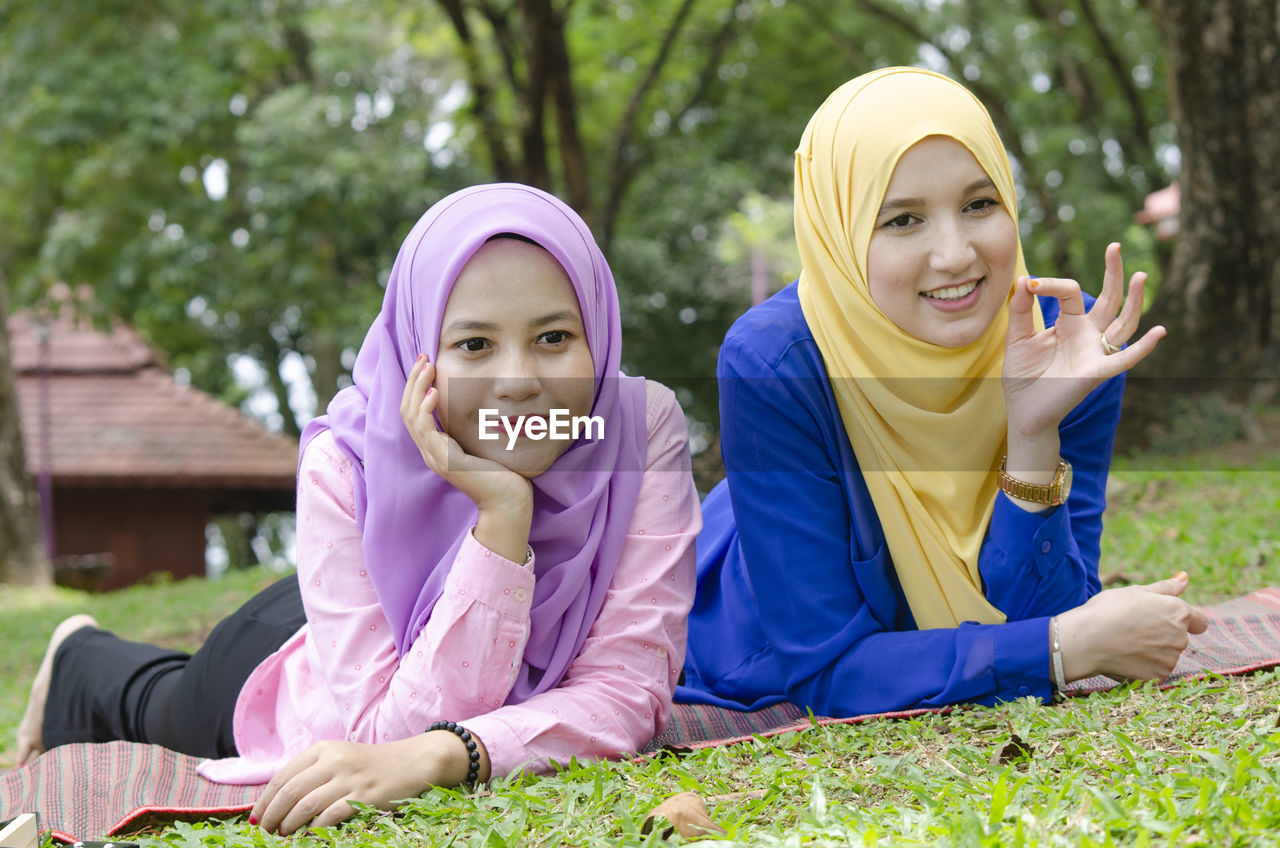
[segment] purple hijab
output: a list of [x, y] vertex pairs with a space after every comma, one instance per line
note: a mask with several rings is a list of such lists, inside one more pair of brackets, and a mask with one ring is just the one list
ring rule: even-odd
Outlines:
[[537, 242], [559, 262], [575, 289], [594, 366], [596, 387], [592, 415], [604, 417], [603, 438], [575, 442], [542, 474], [533, 479], [534, 502], [530, 543], [535, 552], [536, 582], [532, 603], [530, 637], [508, 702], [516, 703], [557, 686], [579, 651], [603, 603], [632, 518], [646, 458], [647, 436], [644, 381], [620, 373], [621, 326], [617, 293], [611, 271], [585, 223], [565, 204], [543, 191], [517, 184], [492, 184], [463, 189], [434, 204], [411, 229], [393, 265], [382, 308], [362, 343], [353, 371], [354, 385], [338, 392], [324, 415], [307, 424], [301, 438], [302, 449], [322, 429], [331, 429], [338, 444], [356, 459], [355, 516], [362, 530], [364, 561], [401, 656], [407, 651], [439, 599], [454, 558], [479, 513], [473, 501], [428, 468], [399, 415], [407, 375], [420, 352], [436, 359], [443, 313], [453, 284], [470, 257], [492, 236], [510, 232]]

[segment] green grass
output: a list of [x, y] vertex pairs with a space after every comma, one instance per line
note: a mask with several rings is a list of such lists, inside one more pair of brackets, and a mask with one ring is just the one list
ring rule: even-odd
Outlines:
[[[700, 844], [790, 845], [1280, 845], [1280, 671], [1187, 682], [1165, 691], [1136, 685], [1047, 708], [1026, 700], [993, 708], [961, 708], [945, 715], [824, 727], [745, 744], [625, 763], [569, 764], [553, 776], [499, 781], [477, 796], [437, 789], [390, 815], [369, 809], [340, 827], [281, 841], [243, 822], [181, 825], [139, 838], [147, 845], [314, 845], [597, 846], [661, 844], [663, 827], [644, 833], [644, 815], [664, 798], [679, 791], [697, 791], [726, 833]], [[1185, 569], [1192, 577], [1187, 599], [1206, 604], [1280, 582], [1280, 446], [1235, 444], [1189, 457], [1140, 456], [1117, 462], [1104, 540], [1104, 571], [1114, 583], [1154, 581]], [[48, 597], [10, 591], [3, 594], [0, 716], [0, 767], [10, 762], [13, 733], [49, 631], [60, 618], [85, 609], [126, 637], [192, 647], [219, 617], [272, 578], [258, 571], [209, 582], [165, 583], [97, 597], [61, 590]], [[1029, 748], [1029, 756], [1001, 757], [1014, 734]]]
[[1192, 602], [1207, 604], [1280, 582], [1280, 417], [1270, 418], [1272, 439], [1262, 444], [1240, 442], [1184, 456], [1143, 455], [1117, 459], [1109, 486], [1101, 572], [1125, 583], [1163, 579], [1185, 569], [1191, 579], [1186, 598]]

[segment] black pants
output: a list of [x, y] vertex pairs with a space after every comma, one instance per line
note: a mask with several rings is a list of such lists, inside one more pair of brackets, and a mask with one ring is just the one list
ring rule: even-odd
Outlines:
[[237, 755], [233, 734], [233, 715], [239, 692], [252, 671], [306, 623], [296, 574], [290, 575], [261, 591], [213, 629], [205, 643], [194, 655], [121, 639], [105, 631], [85, 627], [69, 636], [56, 651], [42, 733], [45, 748], [76, 742], [136, 741], [156, 744], [193, 756], [217, 758]]

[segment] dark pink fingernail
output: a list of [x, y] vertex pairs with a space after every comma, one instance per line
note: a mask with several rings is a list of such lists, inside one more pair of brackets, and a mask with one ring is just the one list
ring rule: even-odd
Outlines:
[[256, 815], [251, 813], [248, 820], [251, 825], [259, 825], [259, 820]]

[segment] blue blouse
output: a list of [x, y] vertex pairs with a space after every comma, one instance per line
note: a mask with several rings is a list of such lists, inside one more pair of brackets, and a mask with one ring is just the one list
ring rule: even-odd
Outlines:
[[[1008, 617], [1003, 625], [964, 622], [957, 628], [918, 630], [899, 582], [874, 507], [850, 445], [819, 349], [804, 319], [794, 283], [737, 319], [724, 340], [718, 366], [722, 450], [727, 476], [703, 501], [704, 527], [697, 541], [697, 593], [690, 619], [685, 678], [675, 700], [754, 710], [786, 699], [819, 715], [845, 716], [967, 702], [986, 704], [1032, 695], [1045, 700], [1052, 696], [1048, 618], [1083, 603], [1099, 590], [1098, 565], [1106, 482], [1124, 383], [1123, 374], [1098, 386], [1060, 423], [1061, 453], [1074, 467], [1073, 484], [1066, 504], [1037, 514], [1024, 511], [999, 492], [978, 563], [986, 598]], [[1057, 300], [1039, 298], [1047, 326], [1057, 321]]]

